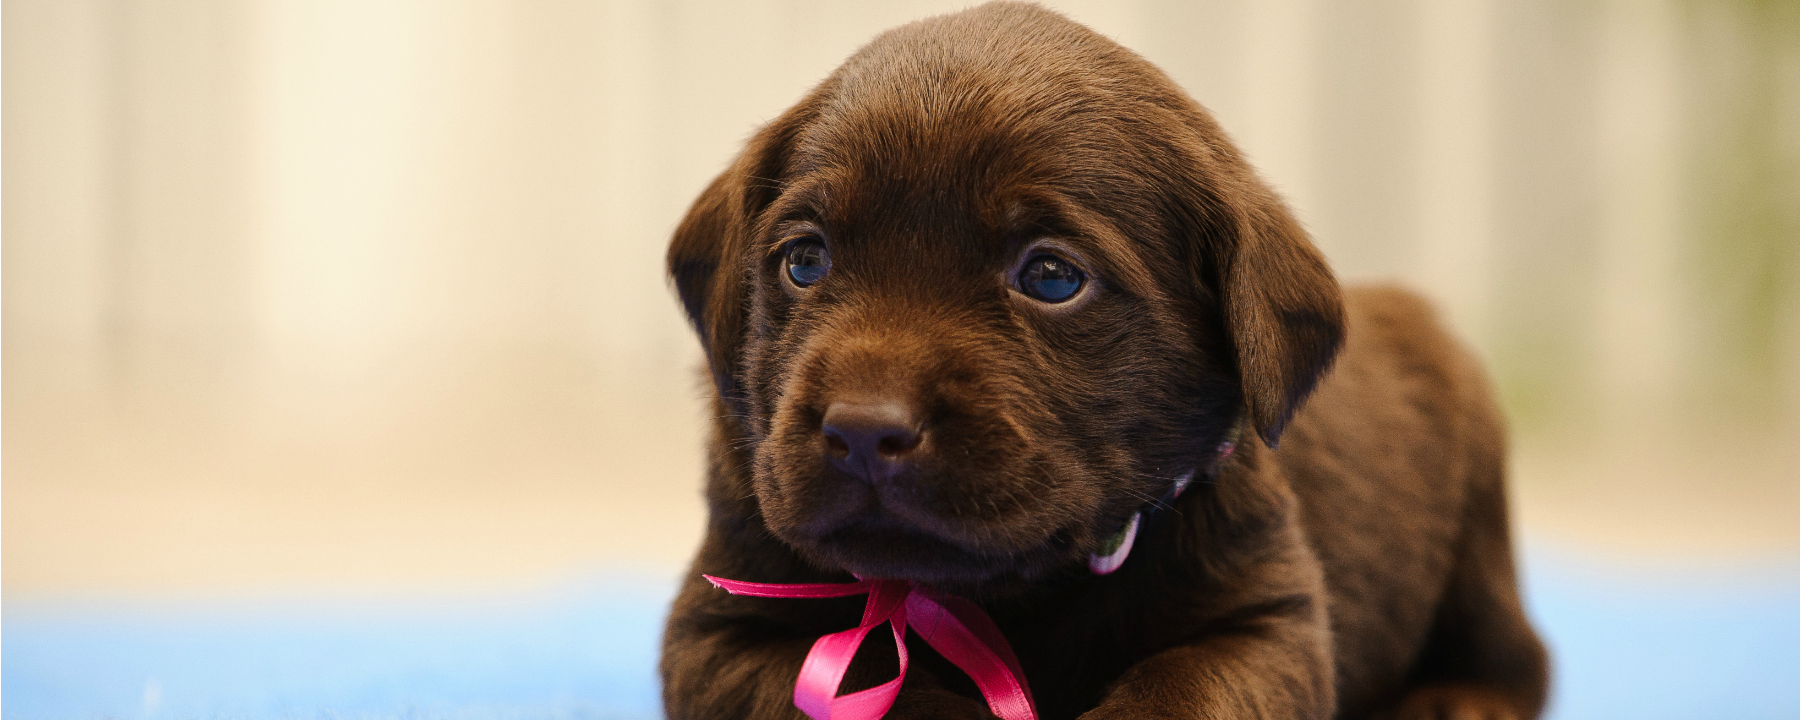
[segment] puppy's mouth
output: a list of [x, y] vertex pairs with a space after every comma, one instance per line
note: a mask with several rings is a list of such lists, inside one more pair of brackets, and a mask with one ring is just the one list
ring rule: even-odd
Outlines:
[[918, 527], [881, 510], [871, 508], [806, 543], [808, 550], [829, 562], [861, 577], [910, 580], [947, 590], [970, 593], [979, 588], [986, 592], [1015, 583], [1028, 582], [1063, 563], [1057, 562], [1069, 554], [1070, 532], [1055, 531], [1041, 542], [1021, 551], [997, 552], [984, 543], [959, 543]]
[[872, 487], [865, 484], [834, 483], [829, 502], [805, 503], [798, 513], [779, 512], [769, 527], [819, 565], [841, 569], [866, 578], [907, 580], [965, 593], [976, 592], [976, 588], [1025, 582], [1069, 564], [1079, 528], [1062, 528], [1046, 523], [1045, 514], [1017, 507], [985, 519], [942, 515], [921, 502], [916, 488]]
[[966, 595], [991, 596], [1059, 574], [1083, 569], [1088, 551], [1098, 544], [1093, 525], [1100, 486], [1066, 448], [1032, 437], [1007, 407], [919, 411], [933, 403], [839, 393], [854, 400], [810, 402], [790, 397], [773, 419], [778, 434], [759, 447], [753, 481], [767, 528], [814, 564], [872, 579], [907, 580]]

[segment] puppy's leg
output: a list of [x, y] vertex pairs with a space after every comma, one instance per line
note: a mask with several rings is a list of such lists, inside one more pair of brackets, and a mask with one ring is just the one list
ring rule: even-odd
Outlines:
[[1295, 536], [1287, 550], [1228, 581], [1230, 586], [1252, 590], [1223, 606], [1196, 641], [1160, 652], [1131, 666], [1109, 689], [1099, 707], [1081, 716], [1084, 720], [1162, 718], [1268, 718], [1325, 720], [1335, 709], [1334, 677], [1326, 602], [1317, 561]]
[[1389, 716], [1397, 720], [1529, 720], [1538, 716], [1546, 697], [1548, 655], [1526, 619], [1518, 596], [1502, 480], [1504, 462], [1496, 453], [1480, 462], [1465, 515], [1465, 528], [1454, 567], [1427, 644], [1413, 675], [1416, 684]]
[[808, 638], [786, 635], [777, 629], [707, 620], [709, 604], [694, 597], [695, 583], [690, 582], [678, 600], [664, 638], [664, 653], [661, 666], [665, 712], [670, 719], [805, 718], [793, 704], [793, 681], [812, 642]]

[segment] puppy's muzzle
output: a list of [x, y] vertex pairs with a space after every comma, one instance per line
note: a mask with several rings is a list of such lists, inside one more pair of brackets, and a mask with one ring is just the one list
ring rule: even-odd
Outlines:
[[871, 484], [886, 482], [904, 470], [922, 453], [925, 430], [917, 414], [907, 404], [891, 399], [832, 401], [823, 416], [822, 425], [826, 457], [833, 467]]

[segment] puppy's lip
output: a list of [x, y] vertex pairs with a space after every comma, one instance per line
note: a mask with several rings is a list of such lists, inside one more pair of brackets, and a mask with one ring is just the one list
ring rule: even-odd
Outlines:
[[[809, 543], [817, 554], [849, 571], [864, 577], [910, 580], [930, 584], [959, 585], [979, 584], [1000, 576], [1014, 574], [1031, 565], [1023, 553], [996, 553], [966, 546], [895, 518], [866, 512], [855, 521], [841, 526]], [[1044, 546], [1053, 544], [1048, 538]]]
[[[872, 495], [870, 504], [833, 530], [859, 526], [878, 532], [900, 531], [908, 537], [928, 538], [963, 551], [974, 557], [994, 558], [1015, 556], [1033, 551], [1051, 542], [1061, 528], [1038, 534], [1043, 528], [1030, 511], [1023, 510], [985, 519], [961, 519], [939, 515], [893, 495], [903, 491], [878, 487]], [[1029, 530], [1011, 527], [1023, 523], [1030, 523], [1037, 530]]]
[[1006, 597], [1031, 593], [1048, 577], [1059, 576], [1083, 567], [1076, 537], [1082, 534], [1078, 528], [1068, 527], [1049, 532], [1038, 541], [1016, 551], [996, 550], [991, 543], [962, 543], [913, 526], [902, 519], [872, 513], [829, 533], [812, 539], [795, 547], [818, 564], [843, 570], [868, 579], [907, 580], [965, 597]]
[[924, 550], [973, 556], [978, 554], [953, 539], [944, 537], [925, 528], [914, 525], [901, 518], [870, 508], [850, 520], [820, 535], [816, 541], [823, 546], [845, 546], [852, 545], [908, 553]]

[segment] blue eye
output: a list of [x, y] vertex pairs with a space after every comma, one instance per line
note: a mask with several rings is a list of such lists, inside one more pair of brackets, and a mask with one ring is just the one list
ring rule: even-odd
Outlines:
[[807, 237], [790, 242], [786, 249], [786, 271], [791, 281], [798, 287], [807, 287], [817, 282], [826, 275], [830, 267], [830, 254], [822, 241], [812, 237]]
[[1067, 300], [1079, 291], [1084, 281], [1084, 276], [1080, 269], [1063, 259], [1050, 255], [1039, 255], [1028, 260], [1020, 271], [1017, 281], [1021, 291], [1034, 299], [1049, 303], [1057, 303]]

